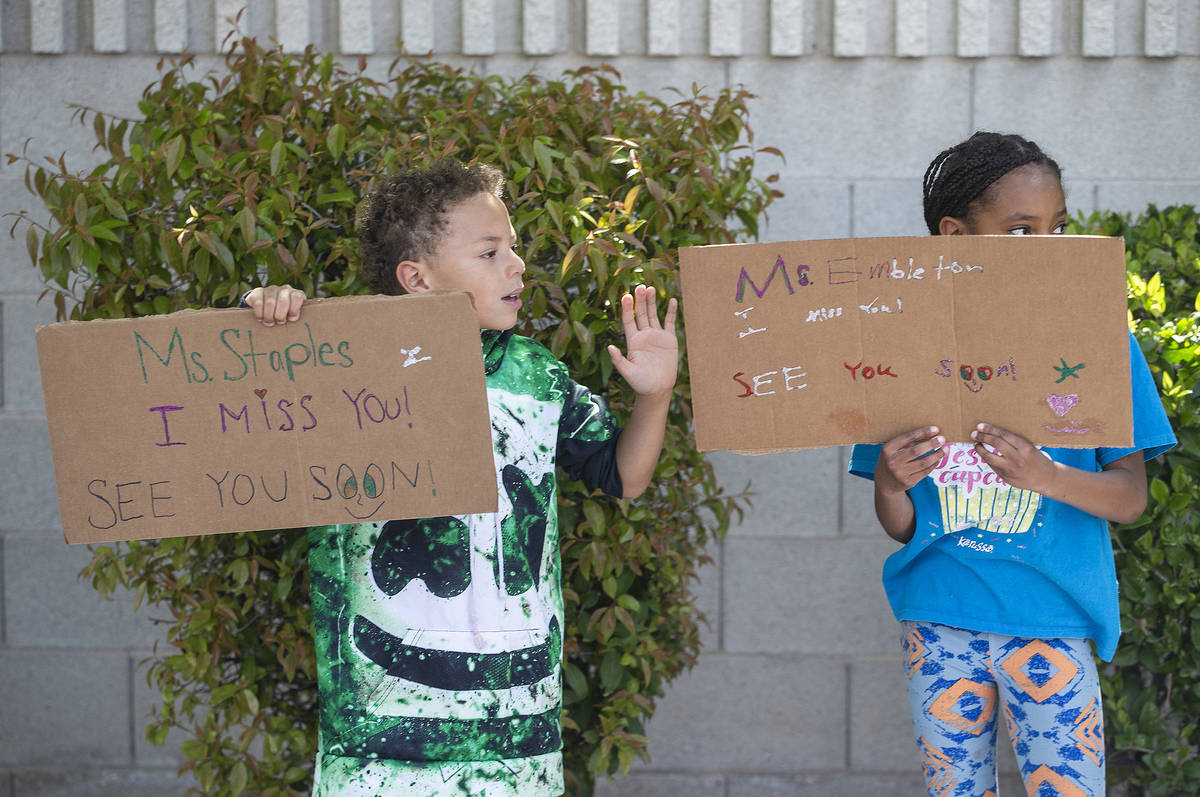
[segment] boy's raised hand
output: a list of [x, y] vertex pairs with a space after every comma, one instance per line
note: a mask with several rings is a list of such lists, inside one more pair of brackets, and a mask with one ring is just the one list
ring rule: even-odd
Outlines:
[[628, 355], [623, 355], [618, 347], [612, 345], [608, 347], [614, 366], [638, 395], [668, 395], [674, 387], [678, 368], [678, 342], [675, 334], [676, 298], [671, 298], [668, 302], [665, 318], [660, 322], [657, 312], [655, 288], [638, 284], [631, 294], [627, 293], [622, 298], [622, 322]]
[[306, 298], [305, 292], [287, 285], [272, 285], [251, 290], [243, 300], [252, 310], [256, 319], [267, 326], [297, 321], [300, 317], [301, 308]]

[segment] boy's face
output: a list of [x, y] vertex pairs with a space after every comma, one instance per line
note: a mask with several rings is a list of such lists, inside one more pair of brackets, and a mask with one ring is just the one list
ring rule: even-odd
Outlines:
[[405, 261], [397, 266], [397, 276], [402, 286], [411, 293], [433, 290], [458, 290], [472, 293], [481, 329], [506, 330], [515, 325], [520, 307], [525, 264], [513, 249], [517, 239], [505, 206], [495, 195], [481, 193], [450, 208], [446, 213], [447, 228], [435, 252], [418, 261]]

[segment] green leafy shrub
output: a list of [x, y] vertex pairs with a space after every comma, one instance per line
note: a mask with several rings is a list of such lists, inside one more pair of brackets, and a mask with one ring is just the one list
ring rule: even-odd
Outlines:
[[[288, 282], [318, 296], [364, 292], [353, 235], [355, 205], [378, 174], [445, 156], [491, 161], [508, 175], [507, 197], [528, 266], [528, 318], [519, 331], [542, 340], [582, 383], [607, 395], [617, 416], [626, 417], [633, 395], [613, 371], [604, 345], [620, 342], [619, 295], [642, 280], [676, 296], [676, 252], [683, 245], [729, 242], [757, 234], [759, 216], [777, 192], [757, 176], [744, 90], [682, 94], [673, 103], [625, 90], [612, 69], [570, 71], [560, 79], [482, 77], [427, 61], [397, 60], [383, 82], [341, 67], [325, 54], [289, 56], [246, 39], [233, 43], [222, 71], [190, 80], [191, 58], [165, 64], [139, 105], [140, 118], [120, 119], [78, 107], [75, 118], [93, 128], [105, 161], [88, 174], [72, 174], [63, 161], [8, 155], [26, 166], [26, 183], [52, 214], [50, 227], [23, 213], [27, 244], [63, 319], [122, 317], [233, 303], [250, 286]], [[151, 658], [146, 675], [163, 696], [147, 735], [160, 744], [174, 727], [187, 737], [181, 746], [204, 794], [307, 794], [315, 745], [315, 678], [304, 534], [283, 530], [97, 547], [85, 574], [104, 595], [121, 586], [171, 613], [168, 647]], [[570, 791], [590, 794], [596, 776], [627, 769], [648, 744], [642, 727], [666, 684], [696, 660], [699, 617], [689, 588], [710, 540], [724, 532], [742, 497], [724, 495], [690, 439], [690, 395], [685, 358], [654, 488], [638, 502], [611, 500], [564, 482], [559, 496], [566, 600], [564, 742]]]
[[1194, 794], [1200, 779], [1200, 580], [1200, 517], [1195, 502], [1200, 480], [1200, 421], [1194, 392], [1200, 364], [1200, 216], [1191, 205], [1160, 210], [1152, 206], [1138, 217], [1103, 212], [1077, 221], [1072, 230], [1125, 237], [1131, 325], [1154, 374], [1167, 414], [1180, 441], [1177, 448], [1147, 465], [1150, 494], [1148, 509], [1136, 523], [1114, 527], [1113, 538], [1121, 592], [1122, 640], [1112, 663], [1102, 668], [1110, 783], [1125, 783], [1130, 793], [1157, 796]]

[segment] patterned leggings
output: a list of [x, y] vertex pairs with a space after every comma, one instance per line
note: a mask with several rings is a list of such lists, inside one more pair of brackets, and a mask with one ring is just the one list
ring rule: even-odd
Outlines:
[[1105, 773], [1102, 709], [1098, 676], [1090, 645], [1083, 639], [1031, 639], [965, 630], [937, 624], [907, 621], [900, 623], [911, 713], [929, 797], [996, 797], [998, 789], [996, 773], [997, 705], [1001, 708], [1028, 795], [1040, 797], [1094, 797], [1104, 794]]

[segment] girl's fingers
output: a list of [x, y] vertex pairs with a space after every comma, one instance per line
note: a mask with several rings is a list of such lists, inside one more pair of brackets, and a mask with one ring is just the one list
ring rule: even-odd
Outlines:
[[884, 450], [897, 451], [909, 447], [923, 440], [927, 440], [937, 435], [939, 429], [935, 426], [931, 426], [915, 429], [897, 436], [884, 444]]
[[972, 439], [980, 446], [988, 446], [994, 455], [1000, 457], [1012, 457], [1026, 453], [1034, 447], [1026, 439], [1010, 431], [984, 423], [979, 423], [971, 434]]

